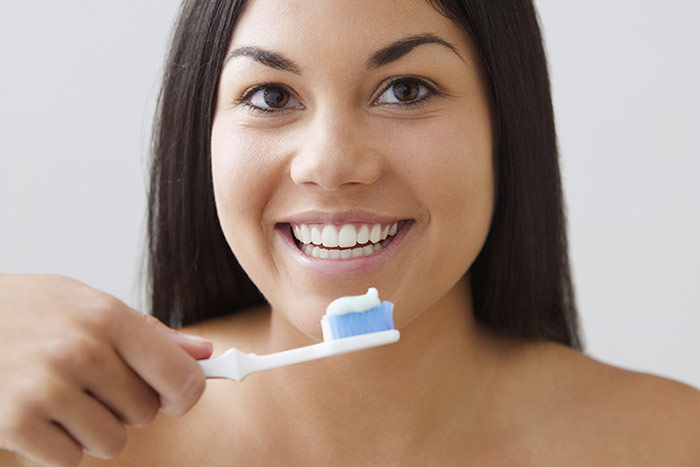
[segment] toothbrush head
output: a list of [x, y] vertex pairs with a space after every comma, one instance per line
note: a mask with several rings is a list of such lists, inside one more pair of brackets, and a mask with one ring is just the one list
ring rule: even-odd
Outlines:
[[370, 333], [390, 330], [394, 330], [393, 313], [393, 303], [387, 301], [379, 302], [377, 288], [369, 288], [366, 295], [344, 297], [334, 300], [327, 308], [326, 312], [321, 321], [324, 341], [332, 340]]

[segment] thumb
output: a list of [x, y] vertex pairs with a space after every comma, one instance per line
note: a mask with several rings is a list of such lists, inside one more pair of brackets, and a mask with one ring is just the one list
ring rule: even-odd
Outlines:
[[213, 344], [205, 338], [180, 332], [167, 326], [156, 318], [150, 315], [146, 315], [146, 321], [164, 335], [170, 340], [184, 350], [190, 355], [197, 360], [209, 358], [213, 352]]

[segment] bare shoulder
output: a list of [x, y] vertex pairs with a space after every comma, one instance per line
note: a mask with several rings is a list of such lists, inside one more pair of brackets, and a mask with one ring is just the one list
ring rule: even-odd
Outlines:
[[616, 404], [619, 408], [616, 412], [622, 426], [637, 434], [638, 440], [647, 444], [647, 455], [667, 465], [700, 465], [700, 391], [686, 384], [659, 376], [614, 368], [611, 372], [617, 374], [617, 378], [610, 382], [611, 393], [609, 397], [611, 403]]
[[550, 422], [556, 436], [568, 446], [576, 446], [593, 456], [598, 455], [602, 458], [622, 460], [618, 465], [700, 465], [700, 391], [688, 385], [662, 377], [615, 367], [586, 356], [582, 353], [558, 344], [547, 343], [533, 346], [527, 351], [528, 367], [540, 383], [536, 384], [545, 396], [540, 411]]

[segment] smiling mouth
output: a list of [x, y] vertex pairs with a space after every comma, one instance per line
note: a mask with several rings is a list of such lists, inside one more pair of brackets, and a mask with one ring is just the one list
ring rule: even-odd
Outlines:
[[298, 249], [308, 256], [321, 259], [341, 260], [371, 256], [388, 246], [406, 222], [400, 221], [389, 224], [381, 224], [353, 223], [336, 225], [330, 224], [288, 224]]

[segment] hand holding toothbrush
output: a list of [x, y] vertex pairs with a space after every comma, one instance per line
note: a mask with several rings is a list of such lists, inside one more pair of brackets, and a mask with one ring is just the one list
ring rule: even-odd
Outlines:
[[203, 392], [205, 377], [225, 377], [240, 381], [249, 373], [391, 343], [399, 339], [399, 332], [393, 328], [392, 303], [379, 301], [376, 289], [371, 289], [363, 296], [341, 298], [330, 304], [321, 322], [325, 342], [274, 354], [257, 356], [232, 349], [215, 359], [207, 360], [213, 350], [211, 344], [194, 340], [127, 306], [115, 298], [66, 277], [54, 276], [24, 276], [0, 274], [0, 373], [3, 379], [0, 388], [0, 449], [12, 450], [41, 464], [78, 465], [84, 453], [107, 459], [115, 457], [125, 446], [125, 425], [142, 426], [151, 423], [159, 409], [172, 416], [182, 415], [195, 404]]
[[211, 343], [194, 341], [150, 317], [130, 308], [117, 299], [66, 277], [42, 275], [27, 276], [0, 274], [0, 449], [12, 450], [42, 465], [77, 465], [84, 452], [100, 458], [113, 458], [123, 449], [125, 442], [125, 425], [140, 426], [149, 424], [160, 410], [171, 416], [183, 415], [196, 403], [205, 388], [205, 377], [196, 360], [209, 357], [212, 351]]

